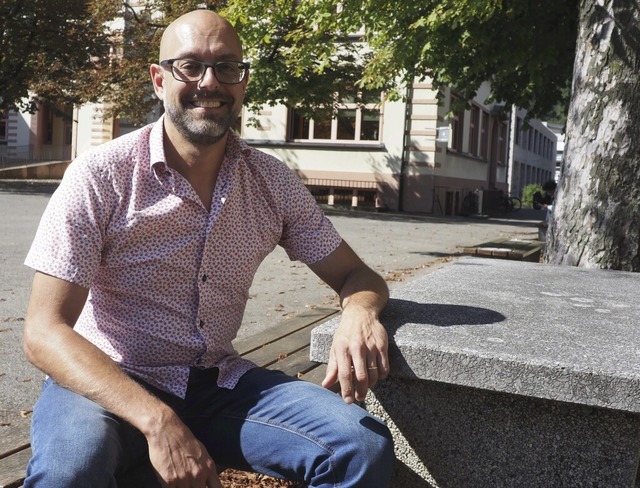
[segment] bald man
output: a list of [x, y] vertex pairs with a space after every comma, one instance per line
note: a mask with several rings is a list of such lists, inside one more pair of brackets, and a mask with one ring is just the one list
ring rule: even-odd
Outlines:
[[[68, 169], [61, 184], [52, 197], [25, 262], [35, 270], [24, 335], [25, 355], [48, 376], [32, 417], [32, 450], [24, 487], [115, 487], [133, 471], [149, 477], [135, 486], [220, 487], [216, 465], [255, 471], [320, 487], [385, 487], [390, 479], [393, 449], [388, 428], [353, 403], [364, 398], [368, 389], [388, 374], [387, 335], [377, 318], [389, 295], [383, 279], [366, 266], [340, 237], [300, 181], [283, 163], [248, 146], [230, 128], [240, 113], [250, 72], [237, 33], [227, 21], [211, 11], [199, 10], [180, 17], [166, 29], [161, 42], [159, 63], [149, 68], [155, 93], [163, 102], [165, 113], [157, 122], [82, 154]], [[231, 344], [240, 326], [251, 282], [262, 260], [277, 245], [283, 246], [291, 258], [305, 263], [340, 295], [343, 313], [334, 341], [324, 387], [340, 382], [341, 396], [322, 388], [255, 365], [239, 356]]]

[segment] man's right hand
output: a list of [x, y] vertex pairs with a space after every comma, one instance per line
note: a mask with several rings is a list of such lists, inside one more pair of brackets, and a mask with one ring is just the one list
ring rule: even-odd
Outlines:
[[203, 444], [199, 442], [188, 428], [175, 416], [175, 415], [154, 433], [147, 436], [150, 460], [160, 480], [164, 486], [174, 488], [222, 488], [213, 459], [209, 455]]

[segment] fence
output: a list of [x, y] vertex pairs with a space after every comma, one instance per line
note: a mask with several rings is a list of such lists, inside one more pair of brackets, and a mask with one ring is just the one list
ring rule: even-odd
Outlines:
[[0, 146], [0, 169], [2, 169], [49, 161], [67, 161], [71, 159], [71, 146], [43, 146], [39, 147], [32, 145], [26, 145], [24, 146]]

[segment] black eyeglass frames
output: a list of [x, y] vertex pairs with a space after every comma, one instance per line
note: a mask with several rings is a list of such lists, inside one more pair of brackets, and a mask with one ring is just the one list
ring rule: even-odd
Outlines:
[[200, 82], [203, 78], [208, 68], [212, 68], [215, 77], [220, 83], [229, 84], [238, 84], [244, 79], [250, 67], [250, 62], [223, 61], [211, 64], [191, 59], [181, 59], [170, 59], [161, 61], [160, 65], [166, 69], [170, 69], [173, 76], [176, 80], [187, 83], [192, 82]]

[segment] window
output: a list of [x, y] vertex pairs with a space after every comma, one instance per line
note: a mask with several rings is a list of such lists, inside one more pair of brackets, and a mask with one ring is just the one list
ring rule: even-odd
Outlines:
[[480, 123], [480, 108], [476, 106], [472, 106], [471, 111], [470, 129], [469, 148], [470, 153], [475, 156], [479, 156], [479, 145]]
[[481, 147], [480, 154], [482, 159], [488, 160], [489, 156], [489, 138], [490, 126], [489, 128], [490, 120], [490, 116], [488, 112], [482, 110], [482, 121], [480, 133], [481, 135]]
[[515, 139], [515, 144], [517, 145], [521, 145], [522, 135], [522, 119], [519, 117], [516, 118]]
[[4, 144], [7, 142], [8, 138], [8, 122], [7, 118], [0, 118], [0, 144]]
[[43, 124], [42, 129], [42, 143], [48, 145], [53, 144], [54, 119], [54, 115], [52, 110], [48, 106], [44, 106], [40, 109], [42, 112], [42, 119]]
[[507, 123], [500, 123], [498, 127], [498, 150], [497, 161], [500, 163], [505, 163], [506, 165], [507, 159]]
[[[458, 152], [463, 152], [463, 136], [464, 126], [465, 112], [464, 108], [463, 108], [455, 112], [454, 111], [452, 122], [452, 149]], [[459, 98], [451, 96], [452, 105], [455, 103], [459, 103]]]
[[307, 117], [294, 109], [290, 109], [290, 121], [288, 129], [288, 139], [295, 141], [359, 142], [378, 142], [380, 138], [381, 115], [380, 108], [381, 98], [379, 94], [370, 94], [363, 93], [358, 104], [353, 96], [343, 98], [337, 113], [333, 118], [315, 119]]

